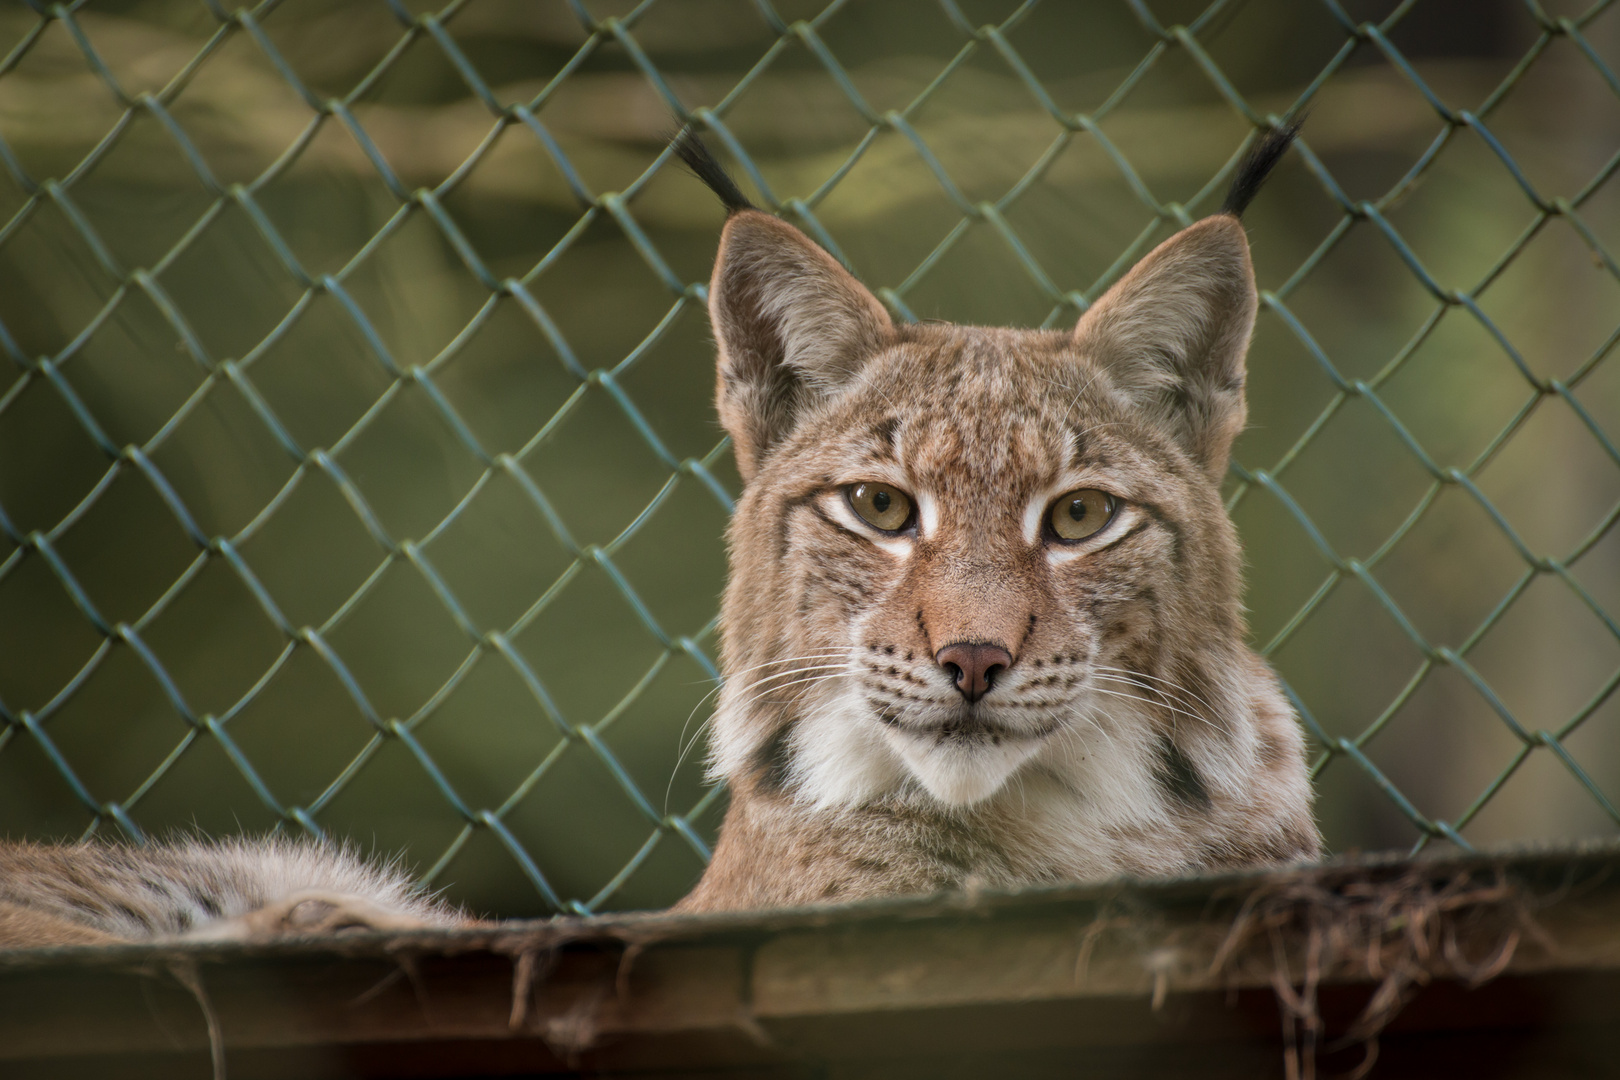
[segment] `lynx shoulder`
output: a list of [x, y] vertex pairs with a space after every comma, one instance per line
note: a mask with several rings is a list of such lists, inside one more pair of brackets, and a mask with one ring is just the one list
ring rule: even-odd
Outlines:
[[680, 908], [690, 911], [813, 903], [965, 886], [1013, 887], [1121, 874], [1158, 875], [1309, 859], [1320, 851], [1298, 722], [1273, 673], [1245, 644], [1238, 540], [1218, 494], [1233, 440], [1245, 423], [1245, 359], [1258, 301], [1241, 212], [1295, 133], [1282, 128], [1261, 142], [1237, 175], [1225, 208], [1166, 239], [1087, 311], [1072, 332], [893, 323], [879, 301], [833, 258], [786, 222], [754, 209], [696, 138], [684, 135], [676, 150], [729, 208], [708, 297], [718, 352], [718, 408], [746, 485], [730, 527], [731, 572], [722, 614], [723, 693], [713, 722], [709, 762], [732, 796], [710, 868]]

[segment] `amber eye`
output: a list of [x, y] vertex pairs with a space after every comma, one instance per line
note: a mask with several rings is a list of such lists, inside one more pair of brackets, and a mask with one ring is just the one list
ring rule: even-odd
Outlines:
[[846, 495], [851, 507], [860, 518], [875, 528], [887, 532], [896, 532], [904, 528], [911, 520], [913, 508], [909, 497], [897, 489], [888, 485], [871, 482], [864, 482], [853, 485], [846, 489]]
[[1059, 498], [1049, 512], [1049, 523], [1054, 533], [1062, 540], [1075, 541], [1090, 537], [1106, 526], [1115, 512], [1117, 504], [1113, 496], [1097, 489], [1083, 489], [1070, 492]]

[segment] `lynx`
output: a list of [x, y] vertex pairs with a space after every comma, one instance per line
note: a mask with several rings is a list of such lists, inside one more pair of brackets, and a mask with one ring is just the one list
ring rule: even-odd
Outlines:
[[1233, 440], [1245, 423], [1245, 360], [1258, 299], [1241, 213], [1297, 130], [1278, 128], [1241, 165], [1223, 210], [1167, 238], [1086, 311], [1072, 332], [893, 323], [881, 303], [835, 259], [790, 225], [754, 208], [695, 136], [681, 137], [676, 151], [728, 209], [708, 297], [718, 356], [718, 409], [745, 486], [729, 530], [731, 572], [722, 610], [723, 688], [712, 724], [709, 767], [731, 792], [711, 866], [677, 909], [691, 912], [817, 903], [966, 887], [1012, 888], [1117, 875], [1164, 875], [1310, 859], [1320, 851], [1299, 728], [1275, 675], [1245, 644], [1238, 541], [1219, 494]]
[[[1071, 333], [933, 324], [896, 326], [876, 298], [833, 258], [793, 227], [754, 208], [696, 138], [681, 138], [677, 151], [729, 210], [709, 292], [718, 346], [718, 409], [746, 485], [730, 528], [731, 574], [722, 611], [723, 692], [713, 721], [710, 766], [732, 795], [711, 866], [676, 910], [694, 912], [814, 903], [977, 886], [1009, 888], [1122, 874], [1157, 875], [1308, 859], [1319, 853], [1300, 732], [1273, 673], [1244, 643], [1238, 542], [1218, 494], [1233, 439], [1244, 424], [1244, 359], [1257, 307], [1241, 212], [1295, 133], [1285, 127], [1262, 142], [1238, 172], [1223, 212], [1172, 235], [1092, 306]], [[0, 947], [103, 943], [160, 938], [238, 939], [347, 928], [398, 929], [469, 924], [466, 914], [413, 892], [405, 875], [330, 846], [270, 839], [137, 847], [0, 843]]]

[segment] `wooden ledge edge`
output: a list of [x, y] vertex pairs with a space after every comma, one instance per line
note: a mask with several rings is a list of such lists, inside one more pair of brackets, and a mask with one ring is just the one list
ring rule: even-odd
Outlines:
[[[1066, 1045], [1141, 1038], [1159, 1042], [1227, 1037], [1233, 1001], [1261, 1001], [1311, 1025], [1338, 1007], [1342, 1031], [1382, 1029], [1424, 987], [1530, 986], [1584, 978], [1584, 998], [1620, 1017], [1620, 842], [1417, 858], [1371, 856], [1316, 865], [1161, 881], [1124, 880], [1021, 892], [941, 895], [795, 910], [696, 916], [655, 913], [508, 923], [454, 931], [326, 936], [255, 943], [172, 943], [0, 952], [0, 1061], [35, 1064], [89, 1054], [106, 1058], [204, 1051], [215, 1036], [230, 1050], [451, 1045], [529, 1045], [558, 1069], [584, 1055], [647, 1055], [692, 1066], [790, 1060], [844, 1046], [904, 1044], [909, 1030], [936, 1040], [977, 1015]], [[1461, 1005], [1423, 1024], [1477, 1023]], [[1204, 1018], [1175, 1029], [1153, 1019], [1179, 1011]]]

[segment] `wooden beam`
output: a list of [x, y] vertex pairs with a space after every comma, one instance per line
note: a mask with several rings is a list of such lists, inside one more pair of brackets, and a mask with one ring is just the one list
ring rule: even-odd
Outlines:
[[1352, 1036], [1331, 1060], [1353, 1066], [1377, 1027], [1387, 1076], [1406, 1057], [1495, 1046], [1479, 1067], [1512, 1060], [1512, 1047], [1536, 1046], [1577, 1059], [1619, 1051], [1620, 983], [1620, 846], [1419, 861], [1364, 859], [1311, 868], [1159, 882], [1125, 881], [1006, 895], [939, 896], [851, 906], [718, 916], [635, 915], [504, 924], [466, 931], [329, 937], [242, 944], [173, 944], [0, 952], [0, 1076], [206, 1076], [212, 1037], [222, 1043], [231, 1076], [433, 1076], [705, 1071], [718, 1075], [796, 1076], [812, 1066], [827, 1075], [974, 1075], [974, 1063], [1021, 1060], [1033, 1074], [1086, 1060], [1098, 1075], [1156, 1075], [1219, 1059], [1239, 1075], [1281, 1074], [1286, 1030], [1297, 1051]]

